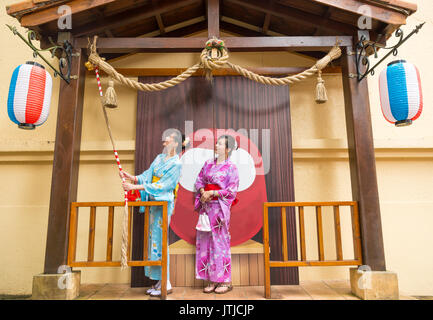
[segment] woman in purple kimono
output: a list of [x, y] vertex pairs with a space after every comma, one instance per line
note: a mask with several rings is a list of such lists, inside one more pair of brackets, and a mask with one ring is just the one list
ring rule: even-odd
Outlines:
[[204, 290], [205, 293], [224, 293], [232, 290], [231, 281], [231, 260], [229, 227], [230, 223], [230, 209], [235, 200], [239, 184], [238, 168], [228, 159], [235, 148], [235, 139], [231, 136], [226, 135], [218, 138], [215, 148], [216, 159], [211, 159], [206, 161], [199, 174], [195, 186], [197, 192], [195, 200], [195, 209], [201, 214], [206, 213], [209, 219], [211, 231], [201, 231], [197, 230], [196, 243], [196, 278], [210, 281], [208, 285]]

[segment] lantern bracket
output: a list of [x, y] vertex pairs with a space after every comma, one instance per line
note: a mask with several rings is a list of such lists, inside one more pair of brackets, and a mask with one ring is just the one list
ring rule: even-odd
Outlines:
[[[392, 54], [395, 56], [398, 54], [398, 48], [408, 39], [422, 28], [425, 23], [417, 25], [415, 29], [409, 34], [405, 38], [403, 32], [400, 28], [396, 30], [395, 34], [394, 34], [398, 41], [394, 46], [386, 47], [381, 44], [366, 39], [366, 38], [363, 34], [359, 41], [356, 45], [355, 52], [356, 59], [357, 77], [358, 81], [362, 81], [368, 74], [374, 75], [375, 71], [373, 70], [380, 64], [389, 56]], [[367, 50], [373, 50], [374, 54], [374, 58], [377, 59], [378, 55], [377, 53], [378, 49], [389, 50], [380, 60], [372, 67], [370, 67], [370, 62], [369, 58], [366, 54]]]
[[[26, 31], [27, 35], [27, 39], [22, 35], [18, 32], [17, 28], [6, 24], [6, 25], [14, 34], [19, 36], [23, 42], [29, 46], [33, 52], [33, 57], [35, 58], [39, 56], [54, 72], [54, 77], [59, 76], [66, 82], [69, 84], [72, 78], [71, 73], [72, 57], [76, 55], [76, 53], [73, 53], [73, 48], [71, 43], [67, 40], [62, 41], [61, 45], [54, 43], [51, 37], [47, 37], [52, 45], [53, 46], [46, 49], [40, 49], [36, 48], [32, 42], [37, 39], [35, 31], [31, 30]], [[57, 56], [59, 60], [59, 68], [57, 69], [40, 53], [44, 51], [50, 51], [52, 59], [55, 56]]]

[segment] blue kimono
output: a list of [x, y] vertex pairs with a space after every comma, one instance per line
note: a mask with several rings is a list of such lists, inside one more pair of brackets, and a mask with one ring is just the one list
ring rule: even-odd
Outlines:
[[[166, 154], [160, 154], [155, 159], [148, 170], [137, 176], [138, 180], [138, 184], [144, 186], [144, 190], [140, 190], [142, 201], [167, 201], [168, 225], [170, 221], [174, 208], [174, 191], [176, 188], [180, 177], [181, 169], [181, 162], [177, 154], [165, 161]], [[148, 247], [148, 260], [160, 260], [162, 256], [162, 207], [151, 207], [150, 212]], [[161, 280], [161, 267], [157, 266], [145, 266], [145, 275], [153, 280]], [[167, 262], [169, 266], [169, 256], [167, 247]], [[140, 207], [140, 213], [144, 212], [145, 207]], [[169, 267], [167, 270], [169, 280]]]

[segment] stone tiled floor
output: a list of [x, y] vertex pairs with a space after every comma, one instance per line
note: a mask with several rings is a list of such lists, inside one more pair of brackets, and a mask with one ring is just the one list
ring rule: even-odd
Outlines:
[[[349, 281], [343, 280], [328, 280], [326, 281], [301, 281], [299, 285], [275, 286], [271, 286], [271, 299], [286, 300], [360, 300], [351, 293]], [[232, 291], [225, 294], [204, 294], [201, 288], [181, 287], [177, 287], [173, 288], [173, 293], [168, 295], [167, 299], [172, 300], [217, 300], [221, 299], [226, 300], [264, 300], [264, 286], [235, 286]], [[130, 288], [130, 284], [82, 284], [80, 288], [80, 296], [76, 299], [83, 300], [137, 300], [158, 299], [160, 298], [152, 298], [144, 293], [147, 288]], [[417, 298], [405, 295], [400, 292], [400, 300], [417, 300]]]

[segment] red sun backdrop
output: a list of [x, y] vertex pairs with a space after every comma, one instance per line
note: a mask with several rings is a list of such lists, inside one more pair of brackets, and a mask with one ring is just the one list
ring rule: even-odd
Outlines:
[[[212, 129], [201, 129], [186, 137], [192, 142], [187, 151], [181, 154], [181, 160], [186, 160], [185, 154], [195, 149], [200, 153], [200, 149], [206, 151], [207, 159], [203, 159], [187, 166], [183, 166], [182, 176], [187, 176], [190, 181], [195, 180], [205, 160], [210, 159], [213, 155], [214, 146], [217, 138], [224, 134], [229, 134], [236, 138], [238, 147], [237, 154], [248, 154], [251, 160], [250, 163], [243, 162], [238, 164], [234, 153], [230, 159], [237, 165], [240, 172], [240, 184], [246, 189], [238, 191], [237, 196], [239, 202], [231, 208], [230, 232], [231, 236], [231, 246], [236, 246], [250, 239], [259, 232], [263, 223], [263, 203], [267, 201], [267, 197], [265, 179], [263, 173], [263, 163], [261, 155], [256, 145], [247, 137], [239, 133], [232, 130]], [[179, 185], [178, 196], [176, 201], [174, 214], [172, 217], [170, 226], [176, 235], [191, 244], [195, 245], [196, 233], [195, 227], [198, 219], [198, 212], [194, 211], [195, 190], [191, 191], [191, 183], [187, 186], [182, 184], [182, 177]]]

